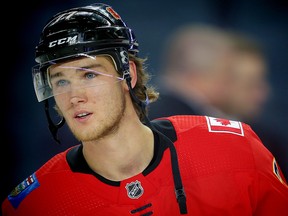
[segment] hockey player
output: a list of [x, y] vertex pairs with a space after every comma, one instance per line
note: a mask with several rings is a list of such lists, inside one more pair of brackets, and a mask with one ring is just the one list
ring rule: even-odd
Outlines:
[[[92, 5], [65, 10], [52, 17], [42, 31], [40, 41], [36, 48], [36, 65], [33, 69], [33, 81], [38, 101], [45, 103], [49, 127], [54, 138], [58, 141], [57, 130], [66, 122], [80, 144], [54, 156], [50, 160], [20, 183], [7, 197], [2, 206], [3, 216], [60, 216], [67, 215], [71, 216], [154, 215], [161, 216], [174, 215], [231, 215], [235, 216], [252, 215], [288, 215], [288, 190], [287, 185], [275, 158], [263, 145], [256, 134], [244, 123], [206, 116], [171, 116], [150, 121], [146, 114], [148, 102], [152, 102], [157, 99], [158, 93], [146, 84], [149, 77], [144, 65], [145, 60], [138, 56], [138, 43], [132, 30], [126, 25], [118, 14], [108, 5], [97, 3]], [[48, 100], [55, 102], [55, 109], [63, 118], [59, 123], [55, 123], [50, 116]]]

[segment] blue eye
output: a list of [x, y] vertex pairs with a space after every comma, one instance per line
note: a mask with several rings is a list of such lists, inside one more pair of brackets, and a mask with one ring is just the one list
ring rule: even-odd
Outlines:
[[96, 77], [96, 74], [94, 73], [85, 73], [85, 77], [88, 79], [92, 79]]
[[61, 80], [57, 81], [56, 85], [59, 86], [65, 86], [69, 84], [70, 83], [66, 80]]

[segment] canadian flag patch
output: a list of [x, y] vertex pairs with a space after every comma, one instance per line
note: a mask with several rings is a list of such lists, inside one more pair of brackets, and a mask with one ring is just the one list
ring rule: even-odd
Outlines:
[[213, 117], [206, 116], [207, 123], [209, 132], [229, 133], [230, 133], [242, 136], [244, 136], [244, 132], [243, 130], [242, 123], [238, 121], [236, 121], [225, 119]]

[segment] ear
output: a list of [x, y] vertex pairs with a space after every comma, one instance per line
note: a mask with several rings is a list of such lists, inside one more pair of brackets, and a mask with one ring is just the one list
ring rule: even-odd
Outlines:
[[[132, 88], [134, 88], [137, 82], [137, 68], [135, 63], [133, 62], [135, 61], [129, 61], [129, 69], [131, 80], [131, 84]], [[128, 89], [128, 86], [127, 87]]]

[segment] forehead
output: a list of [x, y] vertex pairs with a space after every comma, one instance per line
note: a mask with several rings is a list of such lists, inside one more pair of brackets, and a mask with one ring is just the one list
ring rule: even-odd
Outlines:
[[108, 70], [109, 71], [113, 69], [115, 69], [113, 61], [111, 57], [106, 55], [100, 55], [96, 56], [88, 56], [80, 57], [73, 59], [68, 60], [63, 62], [61, 62], [54, 64], [49, 67], [49, 72], [51, 73], [55, 73], [59, 72], [59, 69], [63, 70], [65, 68], [72, 68], [74, 67], [78, 68], [85, 67], [95, 67], [95, 66], [104, 68]]

